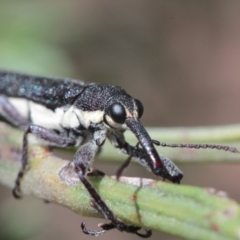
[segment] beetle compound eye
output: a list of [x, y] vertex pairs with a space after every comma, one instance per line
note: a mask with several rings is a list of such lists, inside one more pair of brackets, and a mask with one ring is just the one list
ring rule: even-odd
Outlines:
[[137, 99], [135, 99], [135, 103], [137, 108], [138, 116], [138, 118], [141, 118], [143, 114], [144, 110], [144, 108], [141, 102]]
[[117, 123], [122, 124], [125, 122], [126, 117], [126, 113], [124, 108], [121, 104], [117, 103], [112, 104], [109, 108], [109, 114], [113, 120]]

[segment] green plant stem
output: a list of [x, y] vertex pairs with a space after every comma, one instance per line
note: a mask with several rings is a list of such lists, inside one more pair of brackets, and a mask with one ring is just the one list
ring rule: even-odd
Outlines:
[[[240, 231], [240, 210], [239, 205], [224, 194], [213, 189], [209, 189], [180, 185], [176, 185], [163, 182], [137, 178], [123, 178], [118, 182], [109, 177], [88, 177], [90, 181], [110, 208], [118, 218], [127, 223], [141, 226], [145, 228], [160, 231], [181, 237], [185, 239], [225, 239], [239, 239]], [[73, 170], [72, 164], [65, 160], [60, 159], [55, 156], [45, 148], [35, 144], [31, 144], [29, 150], [29, 168], [25, 174], [21, 184], [21, 190], [24, 195], [32, 195], [65, 206], [82, 215], [98, 217], [103, 217], [90, 204], [89, 194], [80, 182]], [[4, 124], [0, 124], [1, 133], [0, 138], [0, 183], [11, 188], [14, 186], [14, 182], [18, 171], [20, 167], [21, 145], [22, 134]]]

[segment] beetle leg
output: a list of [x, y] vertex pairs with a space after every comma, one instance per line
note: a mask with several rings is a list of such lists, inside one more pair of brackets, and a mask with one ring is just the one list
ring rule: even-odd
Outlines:
[[127, 168], [130, 163], [131, 159], [133, 158], [149, 170], [150, 170], [149, 166], [147, 165], [147, 161], [146, 161], [143, 159], [147, 157], [147, 155], [144, 150], [137, 147], [138, 145], [135, 147], [132, 146], [125, 141], [124, 132], [120, 131], [115, 131], [108, 134], [108, 137], [113, 146], [120, 149], [121, 151], [129, 156], [125, 161], [120, 167], [117, 171], [116, 174], [117, 179], [119, 179], [124, 169]]
[[24, 174], [28, 161], [28, 141], [27, 137], [29, 133], [31, 133], [40, 139], [46, 141], [50, 144], [48, 145], [53, 145], [61, 147], [70, 147], [75, 145], [76, 144], [76, 140], [75, 139], [61, 136], [56, 133], [55, 132], [37, 125], [30, 124], [25, 131], [23, 137], [22, 153], [21, 162], [21, 168], [18, 174], [17, 178], [15, 182], [15, 186], [13, 190], [13, 194], [15, 198], [20, 198], [20, 182]]
[[111, 223], [102, 226], [103, 230], [99, 231], [91, 231], [86, 228], [84, 223], [81, 224], [82, 229], [85, 234], [91, 235], [98, 236], [109, 230], [113, 228], [117, 228], [118, 230], [123, 231], [130, 232], [138, 234], [137, 232], [140, 228], [139, 227], [131, 226], [126, 225], [115, 217], [113, 213], [109, 208], [95, 189], [90, 182], [86, 178], [87, 171], [91, 168], [92, 162], [98, 150], [102, 143], [105, 139], [105, 133], [103, 129], [98, 129], [97, 131], [93, 132], [92, 137], [88, 142], [81, 146], [74, 156], [74, 160], [75, 170], [80, 180], [86, 188], [90, 195], [92, 199], [92, 203], [95, 208], [104, 215], [105, 219], [111, 220]]
[[94, 177], [104, 177], [105, 175], [105, 173], [99, 170], [94, 168], [95, 169], [91, 169], [91, 172], [89, 172], [88, 171], [87, 176]]
[[86, 234], [86, 235], [95, 236], [99, 236], [105, 233], [106, 231], [107, 233], [107, 230], [103, 230], [97, 231], [87, 229], [85, 225], [85, 222], [82, 222], [81, 225], [82, 232]]
[[[88, 191], [92, 199], [94, 207], [100, 212], [104, 215], [104, 217], [112, 222], [115, 222], [115, 218], [113, 213], [112, 212], [107, 206], [95, 189], [91, 184], [85, 177], [86, 173], [90, 166], [97, 152], [99, 147], [96, 142], [96, 141], [92, 139], [86, 143], [82, 146], [80, 148], [75, 154], [74, 157], [75, 171], [77, 174], [79, 178]], [[88, 232], [89, 235], [93, 235], [93, 231], [88, 231], [84, 231], [85, 227], [86, 226], [82, 224], [82, 228], [85, 234], [86, 233]]]
[[[108, 137], [111, 142], [115, 147], [120, 149], [123, 153], [127, 154], [133, 158], [136, 161], [145, 167], [147, 170], [151, 171], [151, 169], [146, 160], [148, 157], [147, 153], [141, 148], [139, 148], [138, 143], [136, 147], [132, 146], [126, 142], [122, 131], [115, 131], [108, 134]], [[180, 183], [181, 178], [182, 179], [183, 175], [182, 171], [170, 160], [164, 156], [163, 155], [159, 154], [160, 158], [162, 161], [163, 167], [162, 171], [160, 171], [158, 176], [162, 177], [163, 179], [167, 179], [172, 182], [175, 183]], [[118, 172], [122, 173], [125, 168], [129, 165], [131, 158], [130, 159], [128, 158], [119, 169], [117, 173], [117, 178], [121, 177], [120, 176]], [[153, 141], [154, 145], [158, 142]]]
[[[99, 236], [112, 229], [118, 228], [113, 224], [113, 222], [104, 224], [99, 224], [99, 225], [103, 230], [98, 231], [94, 231], [87, 229], [84, 222], [81, 225], [82, 230], [85, 234], [93, 236]], [[130, 226], [124, 225], [127, 226], [123, 229], [121, 229], [121, 231], [126, 231], [126, 232], [135, 234], [139, 236], [140, 237], [144, 238], [148, 238], [152, 235], [152, 231], [150, 230], [144, 230], [147, 232], [144, 234], [137, 232], [142, 229], [141, 228], [141, 227], [134, 226]], [[120, 225], [120, 222], [119, 223]]]
[[124, 169], [128, 167], [130, 163], [132, 158], [132, 154], [129, 155], [129, 156], [118, 169], [116, 172], [116, 177], [117, 181], [118, 181], [122, 174], [124, 170]]
[[[23, 137], [23, 141], [21, 161], [21, 168], [18, 174], [17, 178], [15, 182], [15, 186], [13, 190], [13, 194], [15, 198], [20, 198], [20, 182], [24, 174], [27, 165], [28, 143], [27, 134], [31, 133], [43, 140], [48, 141], [49, 145], [53, 145], [61, 147], [70, 147], [76, 145], [76, 140], [68, 137], [64, 137], [59, 135], [53, 131], [36, 125], [30, 124], [28, 120], [22, 117], [15, 107], [8, 101], [8, 98], [3, 95], [0, 95], [0, 112], [3, 116], [8, 121], [15, 126], [25, 130]], [[77, 140], [81, 142], [80, 136]]]
[[[137, 226], [127, 225], [124, 224], [118, 220], [118, 226], [120, 231], [124, 231], [126, 232], [135, 234], [139, 236], [139, 237], [146, 238], [150, 237], [152, 235], [152, 231], [150, 230], [144, 230], [147, 232], [144, 234], [137, 232], [143, 228]], [[116, 228], [117, 228], [112, 222], [111, 223], [99, 224], [99, 226], [104, 230], [97, 232], [97, 233], [110, 230]], [[84, 225], [85, 231], [88, 230], [85, 226], [85, 223]]]
[[29, 125], [29, 121], [21, 116], [20, 114], [14, 106], [9, 102], [7, 97], [3, 95], [0, 95], [0, 114], [2, 114], [4, 118], [8, 121], [13, 125], [16, 127], [21, 128], [25, 127]]
[[[107, 206], [95, 189], [87, 179], [85, 176], [88, 170], [91, 166], [93, 160], [98, 150], [99, 146], [97, 143], [98, 142], [101, 144], [101, 141], [96, 141], [95, 139], [91, 139], [86, 143], [80, 147], [78, 151], [75, 153], [73, 161], [74, 161], [75, 168], [75, 172], [76, 172], [79, 178], [88, 191], [92, 199], [94, 207], [100, 212], [104, 215], [104, 217], [112, 222], [115, 222], [115, 218], [113, 213], [112, 212]], [[100, 136], [102, 135], [96, 133], [95, 136]], [[90, 230], [88, 235], [92, 235]], [[94, 134], [93, 133], [93, 138], [94, 138]], [[83, 223], [82, 226], [84, 226]]]

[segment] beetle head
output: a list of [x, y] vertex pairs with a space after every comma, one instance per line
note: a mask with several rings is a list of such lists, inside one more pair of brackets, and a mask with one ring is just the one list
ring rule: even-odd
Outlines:
[[135, 135], [139, 142], [145, 152], [144, 156], [140, 156], [141, 160], [140, 159], [141, 164], [151, 171], [157, 176], [163, 177], [163, 179], [167, 179], [175, 183], [179, 183], [183, 176], [182, 172], [177, 168], [177, 166], [168, 159], [163, 156], [158, 154], [153, 144], [152, 140], [145, 129], [142, 125], [139, 120], [143, 114], [144, 109], [142, 104], [139, 100], [131, 98], [129, 95], [116, 95], [110, 99], [110, 100], [105, 106], [105, 111], [104, 120], [107, 125], [114, 130], [115, 129], [129, 129]]
[[136, 119], [136, 120], [140, 119], [143, 114], [144, 109], [142, 104], [139, 100], [131, 98], [129, 95], [118, 95], [111, 98], [111, 100], [106, 104], [105, 109], [105, 111], [104, 120], [107, 125], [115, 129], [126, 129], [130, 126], [127, 125], [127, 119]]

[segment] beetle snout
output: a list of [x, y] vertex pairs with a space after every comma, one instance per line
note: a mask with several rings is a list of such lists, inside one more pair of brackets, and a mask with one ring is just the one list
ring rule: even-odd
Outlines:
[[183, 173], [178, 169], [176, 169], [176, 170], [172, 172], [168, 172], [166, 168], [165, 169], [165, 165], [163, 168], [155, 168], [153, 171], [153, 172], [156, 176], [160, 176], [161, 177], [165, 180], [166, 179], [174, 183], [179, 184], [180, 184], [180, 182], [183, 177]]
[[138, 119], [134, 118], [127, 118], [125, 122], [126, 122], [126, 124], [136, 137], [144, 150], [146, 153], [146, 158], [143, 160], [147, 163], [146, 164], [154, 174], [170, 181], [174, 183], [180, 183], [181, 180], [183, 176], [182, 172], [181, 172], [175, 164], [168, 159], [162, 155], [157, 153], [152, 140], [145, 129], [141, 124]]
[[140, 144], [145, 151], [147, 155], [147, 158], [145, 159], [147, 164], [154, 173], [154, 169], [159, 169], [163, 168], [163, 164], [154, 146], [153, 145], [152, 141], [144, 127], [141, 124], [137, 118], [127, 118], [125, 122], [129, 129], [131, 130], [138, 140]]
[[179, 184], [182, 178], [183, 178], [183, 174], [181, 170], [170, 160], [164, 156], [160, 154], [159, 155], [160, 159], [161, 158], [163, 164], [163, 168], [154, 168], [154, 174], [157, 176], [163, 177], [163, 179], [166, 179], [174, 183], [175, 183]]

